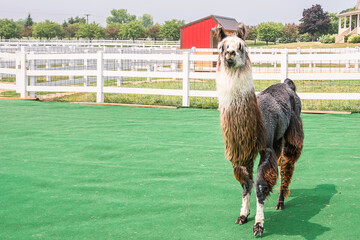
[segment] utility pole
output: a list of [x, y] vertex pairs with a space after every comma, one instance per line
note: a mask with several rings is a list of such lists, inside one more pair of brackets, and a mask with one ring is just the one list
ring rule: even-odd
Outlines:
[[86, 21], [87, 25], [89, 22], [88, 21], [88, 17], [92, 14], [84, 14], [86, 17]]

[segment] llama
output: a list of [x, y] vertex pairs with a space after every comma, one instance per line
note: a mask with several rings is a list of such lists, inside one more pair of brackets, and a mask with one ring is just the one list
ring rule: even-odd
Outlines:
[[271, 86], [256, 96], [252, 75], [251, 63], [247, 51], [247, 47], [244, 38], [246, 32], [244, 24], [240, 24], [236, 34], [227, 35], [219, 24], [216, 28], [216, 32], [219, 42], [218, 47], [220, 52], [217, 64], [216, 83], [219, 100], [220, 121], [225, 145], [225, 155], [232, 164], [235, 179], [240, 182], [243, 189], [241, 211], [236, 223], [241, 225], [247, 222], [250, 211], [250, 197], [253, 184], [253, 167], [256, 156], [260, 152], [260, 158], [255, 185], [255, 190], [257, 201], [257, 208], [253, 230], [255, 236], [262, 236], [264, 229], [264, 216], [263, 209], [265, 200], [269, 195], [277, 181], [278, 173], [278, 165], [280, 166], [281, 186], [276, 209], [284, 209], [284, 200], [289, 194], [289, 187], [294, 169], [294, 164], [300, 156], [302, 150], [304, 137], [300, 115], [301, 109], [301, 102], [295, 91], [297, 91], [293, 80], [287, 79], [283, 82]]

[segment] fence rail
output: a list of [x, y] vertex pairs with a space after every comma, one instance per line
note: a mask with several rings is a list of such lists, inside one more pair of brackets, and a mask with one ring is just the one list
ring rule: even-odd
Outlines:
[[[216, 75], [215, 70], [218, 55], [198, 55], [192, 51], [173, 54], [135, 54], [105, 53], [101, 51], [94, 53], [68, 54], [44, 54], [28, 52], [22, 46], [22, 51], [14, 53], [0, 53], [0, 84], [0, 89], [15, 90], [23, 98], [30, 96], [36, 96], [37, 92], [60, 92], [83, 93], [96, 93], [96, 102], [104, 102], [104, 93], [180, 96], [184, 107], [190, 106], [190, 97], [217, 97], [214, 85]], [[253, 74], [254, 80], [267, 81], [271, 80], [280, 82], [288, 77], [296, 81], [329, 80], [347, 80], [347, 82], [358, 81], [355, 85], [359, 89], [360, 72], [359, 67], [360, 56], [359, 52], [323, 54], [293, 54], [286, 50], [281, 50], [280, 54], [260, 54], [254, 53], [250, 54], [250, 58], [253, 63]], [[360, 100], [360, 94], [358, 90], [344, 92], [298, 92], [299, 96], [303, 99], [324, 100]], [[161, 88], [140, 86], [154, 82], [169, 81], [177, 85]], [[1, 80], [5, 76], [11, 76], [15, 78], [15, 85]], [[205, 81], [209, 82], [209, 86], [197, 90], [196, 85]], [[137, 81], [130, 86], [125, 84], [127, 78], [133, 78]], [[54, 79], [56, 77], [62, 77], [63, 79]]]
[[98, 40], [41, 40], [36, 39], [30, 40], [11, 40], [0, 40], [0, 46], [10, 47], [31, 46], [85, 46], [89, 47], [90, 46], [99, 46], [104, 47], [102, 46], [123, 47], [180, 47], [180, 41], [158, 40], [156, 41], [154, 40]]

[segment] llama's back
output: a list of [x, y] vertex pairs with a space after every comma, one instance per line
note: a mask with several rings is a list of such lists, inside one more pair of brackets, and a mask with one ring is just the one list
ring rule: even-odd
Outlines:
[[293, 118], [300, 118], [301, 107], [301, 103], [300, 99], [296, 93], [296, 87], [293, 81], [287, 78], [283, 83], [274, 84], [258, 94], [257, 98], [267, 132], [267, 146], [272, 145], [274, 141], [281, 139], [285, 132], [288, 128]]

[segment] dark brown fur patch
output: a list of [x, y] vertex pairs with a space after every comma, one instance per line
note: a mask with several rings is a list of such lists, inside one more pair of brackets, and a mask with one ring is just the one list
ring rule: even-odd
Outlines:
[[267, 169], [264, 173], [264, 178], [267, 182], [268, 183], [270, 188], [270, 192], [272, 192], [272, 187], [276, 185], [278, 175], [278, 171], [277, 167], [273, 168], [274, 167]]
[[292, 145], [287, 142], [286, 142], [284, 147], [283, 156], [281, 164], [281, 189], [285, 191], [285, 198], [289, 197], [290, 192], [288, 188], [289, 184], [290, 186], [292, 176], [294, 171], [295, 163], [300, 156], [302, 151], [302, 144], [298, 147]]
[[274, 185], [275, 187], [278, 176], [278, 167], [275, 152], [274, 152], [269, 148], [264, 151], [262, 151], [261, 156], [259, 167], [261, 174], [263, 178], [268, 184], [270, 188], [271, 193]]
[[249, 174], [245, 167], [239, 166], [237, 166], [233, 168], [234, 175], [235, 179], [241, 183], [243, 183], [247, 182], [247, 180], [249, 176]]

